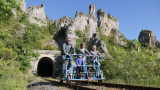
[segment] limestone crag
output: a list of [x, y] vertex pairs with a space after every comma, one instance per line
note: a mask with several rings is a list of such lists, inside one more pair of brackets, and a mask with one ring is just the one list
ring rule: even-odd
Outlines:
[[122, 46], [126, 46], [127, 44], [126, 40], [127, 41], [127, 39], [125, 38], [126, 37], [122, 35], [119, 30], [118, 30], [114, 28], [113, 28], [110, 33], [110, 38], [111, 36], [112, 40], [111, 42], [113, 42], [118, 45]]
[[62, 17], [59, 21], [58, 19], [54, 21], [53, 26], [54, 24], [57, 30], [58, 30], [63, 27], [68, 26], [69, 26], [69, 23], [70, 25], [73, 21], [73, 19], [66, 16]]
[[99, 41], [98, 36], [95, 32], [95, 34], [93, 34], [92, 38], [90, 40], [88, 48], [90, 50], [92, 50], [92, 46], [94, 45], [98, 46], [96, 47], [98, 48], [102, 51], [101, 52], [106, 54], [109, 58], [113, 58], [112, 57], [108, 52], [107, 46], [106, 45], [104, 41], [102, 40], [100, 40]]
[[[77, 37], [75, 31], [80, 30], [83, 32], [84, 32], [84, 36], [88, 37], [86, 38], [91, 38], [94, 33], [96, 33], [97, 27], [97, 22], [95, 16], [95, 7], [94, 5], [90, 5], [89, 10], [89, 14], [87, 15], [82, 12], [78, 13], [77, 10], [75, 16], [73, 19], [69, 18], [66, 18], [66, 17], [62, 19], [58, 20], [56, 20], [54, 24], [56, 27], [57, 28], [63, 28], [63, 29], [65, 33], [64, 37], [65, 36], [64, 40], [65, 39], [69, 37], [70, 38], [71, 38], [73, 46], [74, 45], [76, 44], [76, 38], [77, 40], [78, 36]], [[57, 40], [60, 46], [62, 44], [61, 42], [62, 38], [61, 40]], [[66, 30], [64, 30], [64, 28], [66, 28]], [[64, 27], [62, 27], [63, 25]]]
[[94, 18], [95, 18], [95, 7], [92, 3], [89, 7], [89, 15]]
[[29, 20], [31, 23], [35, 23], [39, 25], [40, 26], [47, 26], [46, 15], [44, 11], [44, 5], [43, 4], [40, 6], [32, 6], [26, 9], [26, 11], [25, 11], [28, 15], [29, 16]]
[[155, 47], [159, 47], [160, 45], [159, 41], [158, 41], [151, 30], [142, 30], [140, 33], [140, 34], [138, 38], [139, 42], [144, 46]]
[[25, 12], [26, 8], [26, 4], [25, 0], [20, 0], [20, 7], [23, 12]]
[[103, 9], [99, 9], [97, 12], [98, 22], [98, 27], [102, 29], [102, 33], [104, 33], [104, 35], [109, 36], [110, 34], [110, 32], [113, 28], [118, 30], [119, 28], [119, 23], [118, 19], [112, 16], [111, 15], [104, 12], [103, 13]]

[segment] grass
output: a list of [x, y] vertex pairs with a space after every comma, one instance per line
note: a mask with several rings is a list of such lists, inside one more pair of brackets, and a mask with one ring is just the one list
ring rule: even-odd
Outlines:
[[0, 90], [25, 90], [27, 85], [27, 78], [25, 78], [25, 75], [19, 70], [18, 66], [19, 66], [18, 62], [14, 61], [3, 61], [1, 58], [0, 61], [0, 76], [1, 74], [0, 79]]

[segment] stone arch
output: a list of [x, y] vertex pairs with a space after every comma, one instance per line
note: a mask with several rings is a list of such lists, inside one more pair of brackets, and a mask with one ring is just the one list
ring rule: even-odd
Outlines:
[[37, 75], [43, 77], [52, 77], [54, 73], [53, 74], [54, 70], [54, 62], [51, 58], [47, 57], [43, 57], [39, 60], [37, 68]]

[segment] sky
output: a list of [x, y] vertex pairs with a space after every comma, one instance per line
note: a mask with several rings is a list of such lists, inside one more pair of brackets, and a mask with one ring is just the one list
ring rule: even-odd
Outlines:
[[157, 39], [160, 40], [160, 0], [25, 0], [27, 4], [27, 8], [31, 6], [40, 6], [43, 2], [45, 6], [45, 12], [49, 19], [53, 19], [54, 20], [62, 18], [63, 16], [67, 16], [72, 18], [76, 17], [75, 16], [76, 11], [81, 12], [85, 12], [83, 13], [88, 14], [89, 12], [89, 6], [90, 4], [94, 4], [96, 7], [96, 13], [98, 9], [102, 8], [104, 12], [109, 13], [113, 16], [119, 19], [119, 31], [128, 39], [138, 39], [139, 34], [141, 30], [152, 30]]

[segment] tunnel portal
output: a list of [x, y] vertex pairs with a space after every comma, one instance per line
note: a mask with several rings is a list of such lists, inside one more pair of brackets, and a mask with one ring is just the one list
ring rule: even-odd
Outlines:
[[45, 77], [52, 77], [53, 75], [54, 65], [53, 60], [47, 57], [42, 57], [44, 58], [41, 58], [38, 64], [37, 73], [38, 71], [38, 76]]

